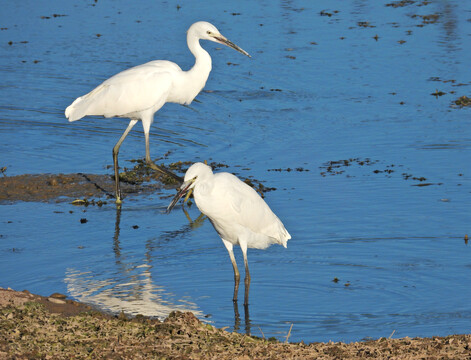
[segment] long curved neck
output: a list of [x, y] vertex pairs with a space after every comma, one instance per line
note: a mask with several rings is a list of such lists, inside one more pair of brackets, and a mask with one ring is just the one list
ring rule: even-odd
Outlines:
[[187, 40], [188, 47], [191, 52], [195, 57], [195, 63], [193, 67], [187, 72], [196, 77], [201, 81], [203, 81], [203, 87], [205, 83], [212, 68], [212, 63], [211, 58], [208, 52], [201, 47], [199, 40], [194, 34], [188, 33]]

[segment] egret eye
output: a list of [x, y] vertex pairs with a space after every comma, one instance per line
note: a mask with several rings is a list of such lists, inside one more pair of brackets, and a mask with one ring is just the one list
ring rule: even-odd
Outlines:
[[209, 35], [211, 35], [211, 31], [208, 30], [207, 33]]

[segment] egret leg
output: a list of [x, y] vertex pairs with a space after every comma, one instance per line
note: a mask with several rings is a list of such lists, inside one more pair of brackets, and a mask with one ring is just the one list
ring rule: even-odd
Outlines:
[[248, 306], [249, 293], [250, 283], [251, 279], [248, 265], [247, 252], [247, 244], [242, 242], [240, 242], [241, 249], [243, 253], [244, 262], [245, 268], [245, 279], [244, 281], [245, 287], [244, 306]]
[[148, 123], [143, 121], [143, 126], [145, 138], [145, 145], [146, 155], [145, 159], [148, 166], [154, 170], [155, 170], [178, 181], [179, 183], [183, 183], [183, 178], [157, 165], [151, 160], [150, 153], [149, 137], [150, 125], [151, 124], [147, 125], [147, 124]]
[[119, 178], [118, 155], [120, 147], [122, 143], [135, 124], [139, 121], [137, 120], [131, 120], [128, 126], [124, 132], [119, 140], [113, 148], [113, 157], [115, 177], [115, 189], [116, 203], [120, 204], [122, 202], [121, 199], [121, 194]]
[[238, 292], [239, 286], [240, 276], [237, 265], [234, 255], [233, 250], [233, 244], [223, 239], [222, 240], [225, 246], [228, 251], [233, 267], [234, 273], [234, 290], [233, 301], [237, 303], [238, 296]]

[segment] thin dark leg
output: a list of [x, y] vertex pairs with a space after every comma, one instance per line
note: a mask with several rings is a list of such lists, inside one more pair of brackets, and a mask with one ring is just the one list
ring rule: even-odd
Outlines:
[[233, 250], [233, 244], [230, 242], [223, 239], [222, 240], [225, 246], [228, 251], [233, 268], [234, 272], [234, 290], [233, 301], [237, 303], [238, 296], [238, 292], [239, 286], [240, 276], [237, 265], [234, 255]]
[[240, 275], [235, 260], [233, 253], [230, 253], [231, 261], [233, 266], [234, 272], [234, 290], [233, 301], [236, 302], [237, 302], [238, 298], [238, 292], [240, 279]]
[[251, 279], [249, 269], [247, 255], [247, 248], [246, 244], [242, 243], [240, 243], [243, 254], [245, 269], [245, 281], [244, 279], [245, 287], [244, 306], [248, 306], [249, 302], [248, 303], [249, 295], [250, 283]]
[[137, 120], [131, 120], [128, 126], [124, 132], [119, 140], [113, 148], [113, 160], [114, 164], [115, 182], [115, 189], [116, 203], [119, 204], [122, 202], [121, 199], [121, 192], [119, 180], [119, 175], [118, 156], [120, 147], [122, 143], [135, 124], [139, 121]]
[[250, 281], [251, 281], [248, 264], [246, 257], [244, 258], [245, 268], [245, 279], [244, 281], [245, 285], [245, 289], [244, 306], [248, 306], [249, 302], [248, 301], [249, 297]]

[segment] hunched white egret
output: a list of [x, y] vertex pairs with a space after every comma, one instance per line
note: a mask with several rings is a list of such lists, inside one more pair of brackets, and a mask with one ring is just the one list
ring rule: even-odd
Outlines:
[[121, 117], [130, 119], [129, 125], [113, 148], [116, 202], [121, 203], [121, 192], [119, 183], [118, 160], [119, 148], [126, 137], [136, 123], [141, 119], [145, 137], [146, 162], [151, 168], [182, 181], [179, 177], [153, 163], [150, 156], [149, 145], [149, 135], [150, 127], [154, 119], [154, 114], [167, 102], [189, 105], [205, 85], [212, 67], [210, 54], [201, 47], [199, 40], [207, 40], [226, 45], [249, 57], [248, 53], [224, 37], [215, 26], [207, 22], [200, 21], [191, 25], [187, 33], [187, 44], [195, 59], [195, 64], [190, 70], [184, 71], [175, 63], [164, 60], [155, 60], [123, 71], [106, 80], [100, 85], [87, 94], [76, 99], [65, 111], [65, 115], [71, 123], [88, 115], [110, 117]]
[[291, 237], [280, 220], [255, 190], [232, 174], [224, 172], [213, 174], [211, 167], [202, 163], [195, 163], [187, 171], [180, 189], [168, 207], [167, 212], [171, 211], [176, 204], [188, 191], [193, 190], [194, 199], [199, 210], [209, 218], [214, 228], [221, 238], [229, 254], [233, 266], [235, 283], [233, 301], [237, 302], [240, 275], [233, 252], [233, 245], [240, 245], [243, 254], [245, 269], [245, 292], [244, 305], [248, 305], [248, 299], [250, 283], [250, 276], [247, 258], [247, 248], [265, 249], [272, 244], [280, 244], [287, 248], [287, 242]]

